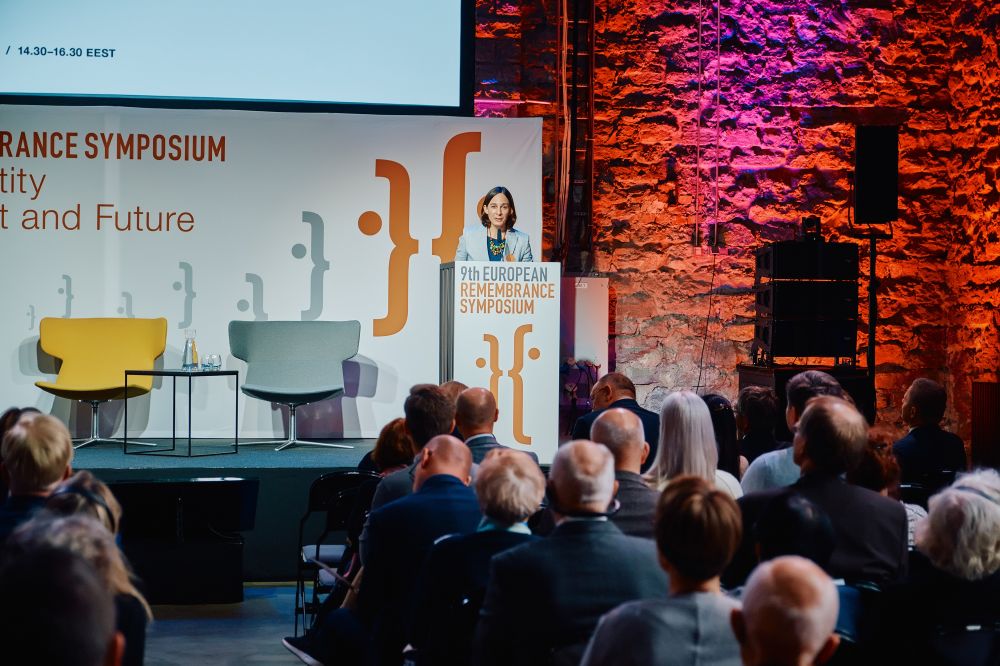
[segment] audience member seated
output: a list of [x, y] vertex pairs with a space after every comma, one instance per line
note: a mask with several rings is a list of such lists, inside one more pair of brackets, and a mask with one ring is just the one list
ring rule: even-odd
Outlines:
[[584, 440], [588, 438], [592, 423], [600, 413], [609, 408], [623, 408], [636, 414], [642, 420], [646, 441], [650, 447], [650, 453], [646, 463], [642, 470], [644, 473], [651, 466], [658, 449], [658, 438], [660, 430], [659, 415], [655, 412], [642, 408], [636, 400], [636, 387], [630, 379], [621, 373], [613, 372], [605, 375], [598, 380], [591, 389], [591, 399], [593, 411], [578, 418], [572, 429], [572, 439]]
[[958, 436], [942, 429], [940, 425], [945, 413], [947, 397], [944, 387], [930, 379], [920, 378], [914, 380], [904, 395], [902, 407], [902, 419], [910, 428], [907, 435], [894, 444], [893, 450], [900, 464], [902, 482], [910, 484], [916, 483], [927, 485], [929, 491], [934, 492], [951, 480], [939, 480], [942, 472], [964, 472], [967, 466], [964, 444]]
[[[405, 428], [418, 452], [434, 437], [452, 432], [455, 422], [455, 403], [446, 396], [437, 386], [430, 384], [418, 384], [411, 388], [410, 394], [404, 402]], [[388, 475], [379, 483], [372, 505], [373, 510], [413, 492], [417, 464], [415, 460], [406, 468]]]
[[[457, 398], [455, 418], [458, 430], [463, 434], [466, 444], [472, 453], [473, 462], [477, 464], [481, 462], [489, 451], [499, 448], [507, 448], [499, 443], [493, 433], [494, 426], [499, 416], [496, 400], [492, 393], [485, 388], [473, 387], [463, 391]], [[537, 463], [537, 455], [532, 452], [526, 452], [533, 460]]]
[[[872, 491], [847, 483], [841, 476], [857, 464], [867, 446], [869, 425], [853, 405], [842, 399], [824, 396], [812, 399], [802, 414], [793, 443], [794, 459], [802, 471], [802, 478], [790, 487], [828, 514], [834, 528], [837, 542], [828, 567], [830, 575], [852, 582], [865, 581], [882, 584], [897, 580], [905, 573], [907, 546], [907, 528], [906, 513], [901, 504]], [[740, 550], [723, 579], [727, 587], [738, 585], [754, 565], [753, 546], [747, 538], [767, 504], [786, 489], [780, 489], [750, 494], [738, 500], [743, 516], [744, 538]]]
[[[825, 512], [807, 499], [790, 490], [779, 494], [767, 504], [756, 524], [754, 534], [758, 559], [762, 562], [786, 555], [796, 555], [809, 560], [823, 569], [827, 568], [835, 546], [836, 537], [831, 521]], [[873, 608], [870, 613], [865, 606], [870, 591], [847, 585], [842, 579], [836, 579], [835, 584], [838, 592], [839, 608], [836, 625], [837, 635], [848, 638], [856, 645], [862, 641], [862, 625], [866, 638], [873, 635], [872, 621], [878, 621], [878, 608]], [[852, 659], [864, 647], [855, 647], [854, 655], [842, 655], [845, 660]], [[733, 591], [734, 596], [743, 596], [743, 587]], [[841, 650], [847, 644], [842, 641]]]
[[[27, 414], [38, 414], [42, 412], [32, 407], [21, 408], [15, 407], [11, 407], [0, 415], [0, 443], [9, 430], [15, 425], [22, 415]], [[5, 475], [0, 474], [0, 505], [6, 498], [9, 490], [6, 483]], [[0, 458], [1, 463], [3, 458]]]
[[[106, 561], [102, 554], [99, 562], [95, 562], [95, 567], [103, 572], [105, 567], [109, 567], [107, 576], [111, 587], [115, 594], [116, 620], [117, 628], [125, 638], [125, 649], [122, 663], [126, 666], [140, 666], [144, 660], [146, 627], [152, 616], [151, 609], [143, 596], [133, 584], [131, 570], [123, 554], [119, 551]], [[107, 486], [84, 469], [76, 473], [57, 487], [48, 499], [42, 512], [36, 514], [36, 518], [45, 518], [59, 516], [84, 515], [96, 519], [112, 536], [116, 536], [121, 523], [122, 511], [120, 504]], [[76, 548], [76, 542], [65, 545], [89, 558], [88, 553]]]
[[696, 394], [689, 391], [681, 391], [669, 394], [660, 407], [660, 446], [655, 459], [646, 477], [648, 484], [661, 492], [674, 477], [689, 475], [700, 476], [735, 498], [743, 495], [739, 481], [729, 473], [717, 468], [718, 454], [711, 416], [707, 404]]
[[751, 464], [763, 454], [790, 446], [790, 442], [778, 442], [775, 437], [775, 427], [778, 418], [779, 404], [775, 391], [771, 387], [747, 386], [740, 391], [734, 407], [737, 429], [739, 436], [738, 448], [741, 455]]
[[734, 412], [732, 405], [724, 396], [717, 394], [707, 394], [701, 397], [708, 406], [712, 422], [718, 454], [718, 468], [739, 479], [749, 463], [740, 454], [738, 449], [736, 424]]
[[1000, 621], [1000, 475], [994, 470], [979, 470], [960, 477], [950, 486], [931, 498], [928, 517], [919, 525], [916, 537], [917, 551], [912, 554], [907, 583], [890, 593], [895, 603], [891, 616], [899, 620], [895, 644], [910, 644], [918, 657], [933, 629], [960, 629], [970, 625], [993, 626]]
[[790, 490], [778, 494], [769, 501], [762, 511], [754, 527], [754, 536], [757, 559], [762, 562], [786, 555], [796, 555], [807, 559], [824, 569], [828, 567], [836, 542], [836, 534], [828, 515], [814, 503]]
[[740, 662], [739, 646], [730, 627], [730, 615], [740, 604], [722, 593], [719, 576], [733, 554], [740, 540], [741, 524], [739, 510], [732, 498], [701, 477], [677, 478], [667, 487], [659, 501], [656, 519], [656, 538], [660, 563], [669, 576], [669, 596], [665, 599], [649, 599], [625, 603], [602, 617], [585, 653], [581, 666], [644, 666], [655, 664], [660, 666], [712, 664], [738, 666]]
[[[434, 437], [453, 432], [455, 422], [455, 402], [446, 396], [437, 386], [430, 384], [419, 384], [412, 387], [404, 405], [405, 422], [406, 430], [418, 452]], [[413, 492], [418, 459], [414, 461], [405, 468], [387, 475], [378, 484], [372, 501], [371, 510], [373, 511], [390, 502], [408, 495]], [[359, 549], [362, 565], [368, 561], [368, 523], [366, 522], [359, 539]]]
[[645, 442], [642, 422], [633, 412], [620, 408], [612, 408], [603, 412], [594, 420], [590, 434], [591, 440], [607, 447], [614, 456], [617, 509], [610, 516], [611, 520], [624, 534], [652, 539], [654, 535], [654, 519], [659, 493], [648, 486], [640, 474], [640, 470], [649, 453], [649, 445]]
[[373, 511], [369, 520], [369, 557], [362, 570], [357, 612], [343, 608], [319, 617], [315, 630], [299, 638], [287, 637], [282, 643], [307, 664], [371, 662], [379, 665], [401, 663], [405, 639], [405, 622], [411, 605], [415, 582], [427, 554], [436, 539], [448, 534], [473, 532], [480, 523], [481, 515], [475, 493], [468, 485], [471, 479], [471, 454], [463, 442], [449, 435], [433, 437], [422, 449], [415, 470], [415, 492]]
[[2, 462], [0, 468], [9, 488], [10, 494], [0, 508], [0, 546], [16, 527], [27, 520], [45, 504], [46, 499], [57, 484], [72, 474], [71, 465], [73, 450], [70, 435], [65, 425], [55, 417], [30, 413], [22, 416], [6, 434], [2, 442]]
[[113, 595], [117, 629], [125, 638], [123, 665], [139, 665], [143, 664], [146, 626], [152, 615], [149, 605], [133, 583], [131, 573], [111, 533], [100, 519], [93, 517], [94, 507], [81, 507], [81, 513], [61, 517], [46, 510], [36, 513], [34, 518], [18, 527], [8, 540], [6, 547], [11, 554], [28, 553], [47, 548], [59, 548], [72, 551], [87, 560]]
[[457, 666], [471, 663], [472, 638], [488, 582], [490, 559], [496, 554], [536, 539], [527, 528], [526, 519], [537, 510], [544, 495], [545, 479], [536, 462], [521, 452], [497, 446], [488, 453], [479, 468], [474, 487], [484, 519], [473, 534], [447, 536], [435, 543], [429, 554], [417, 586], [411, 626], [410, 642], [418, 651], [418, 663], [436, 666]]
[[412, 464], [417, 451], [412, 439], [407, 431], [404, 418], [396, 418], [385, 425], [380, 432], [372, 451], [366, 453], [357, 466], [358, 471], [366, 471], [379, 474], [383, 477], [400, 470]]
[[868, 445], [858, 465], [847, 472], [846, 479], [852, 484], [875, 491], [884, 496], [901, 501], [906, 512], [908, 528], [908, 545], [912, 547], [914, 543], [916, 524], [928, 514], [921, 505], [902, 502], [899, 495], [900, 469], [896, 458], [892, 452], [892, 438], [889, 432], [880, 428], [871, 428], [869, 432]]
[[626, 601], [664, 596], [669, 581], [658, 565], [653, 541], [624, 535], [613, 523], [609, 522], [605, 512], [614, 494], [614, 459], [606, 447], [583, 439], [569, 442], [558, 449], [550, 473], [549, 500], [558, 524], [550, 537], [500, 553], [492, 559], [490, 578], [477, 630], [474, 663], [529, 666], [539, 664], [577, 662], [601, 615]]
[[[745, 494], [791, 485], [799, 479], [801, 472], [794, 459], [793, 448], [789, 446], [761, 455], [751, 463], [741, 481]], [[789, 430], [794, 433], [796, 424], [802, 415], [808, 401], [817, 396], [845, 397], [845, 393], [837, 380], [825, 372], [810, 370], [792, 376], [786, 384], [786, 395], [787, 405], [785, 413], [786, 422]]]
[[[452, 403], [457, 405], [458, 396], [469, 387], [465, 384], [456, 380], [450, 380], [441, 384], [439, 388]], [[452, 430], [452, 435], [461, 440], [465, 440], [457, 425]]]
[[112, 596], [90, 564], [81, 556], [67, 550], [48, 547], [9, 557], [0, 571], [0, 627], [4, 627], [3, 663], [8, 666], [118, 666], [122, 660], [123, 637], [115, 631], [115, 612]]
[[744, 666], [802, 666], [824, 663], [836, 650], [840, 639], [833, 633], [838, 611], [838, 597], [834, 584], [823, 570], [808, 560], [794, 556], [783, 556], [761, 564], [749, 579], [742, 599], [743, 607], [732, 612], [732, 628], [739, 643]]

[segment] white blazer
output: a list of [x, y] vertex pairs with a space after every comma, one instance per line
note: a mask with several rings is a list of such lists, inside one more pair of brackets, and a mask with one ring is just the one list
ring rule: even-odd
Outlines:
[[[466, 227], [460, 239], [454, 261], [489, 261], [487, 250], [487, 229], [481, 225], [476, 227]], [[506, 246], [504, 252], [505, 256], [513, 256], [513, 261], [522, 262], [533, 262], [533, 257], [528, 234], [511, 228], [506, 234]]]

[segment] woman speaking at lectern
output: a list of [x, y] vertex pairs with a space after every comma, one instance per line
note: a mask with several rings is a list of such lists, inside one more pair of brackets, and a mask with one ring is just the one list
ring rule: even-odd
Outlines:
[[532, 262], [533, 258], [528, 234], [518, 231], [513, 228], [517, 218], [512, 194], [505, 187], [499, 186], [488, 191], [484, 197], [479, 211], [482, 228], [466, 229], [460, 239], [455, 257], [455, 261], [495, 261]]

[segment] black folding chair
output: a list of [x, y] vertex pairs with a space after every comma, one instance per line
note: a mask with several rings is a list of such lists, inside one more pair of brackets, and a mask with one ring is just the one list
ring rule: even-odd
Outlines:
[[[379, 475], [371, 472], [341, 471], [326, 474], [315, 480], [310, 488], [307, 509], [300, 522], [299, 529], [294, 634], [298, 635], [298, 617], [303, 616], [303, 627], [307, 628], [306, 615], [313, 620], [319, 605], [319, 595], [330, 588], [322, 583], [319, 576], [322, 568], [313, 562], [318, 561], [333, 569], [338, 569], [348, 547], [344, 544], [326, 543], [332, 534], [347, 530], [349, 521], [358, 499], [359, 491], [367, 482], [378, 483]], [[324, 514], [325, 518], [321, 529], [315, 533], [315, 539], [306, 544], [307, 525], [316, 514]], [[312, 585], [310, 600], [306, 599], [306, 576], [311, 577]], [[333, 579], [324, 576], [324, 581]]]

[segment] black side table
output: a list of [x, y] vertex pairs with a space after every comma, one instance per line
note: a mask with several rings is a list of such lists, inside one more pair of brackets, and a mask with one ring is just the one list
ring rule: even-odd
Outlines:
[[187, 439], [187, 450], [186, 457], [202, 457], [218, 455], [238, 454], [238, 391], [234, 394], [234, 434], [232, 451], [228, 450], [210, 453], [192, 454], [192, 387], [194, 379], [205, 377], [235, 377], [238, 386], [238, 371], [232, 370], [187, 371], [183, 370], [124, 370], [126, 387], [131, 376], [171, 377], [173, 381], [172, 410], [172, 425], [171, 448], [160, 450], [129, 451], [127, 427], [128, 400], [125, 400], [124, 414], [123, 453], [127, 455], [175, 455], [177, 437], [176, 418], [177, 398], [176, 394], [178, 378], [187, 379], [188, 387], [187, 412], [188, 416]]

